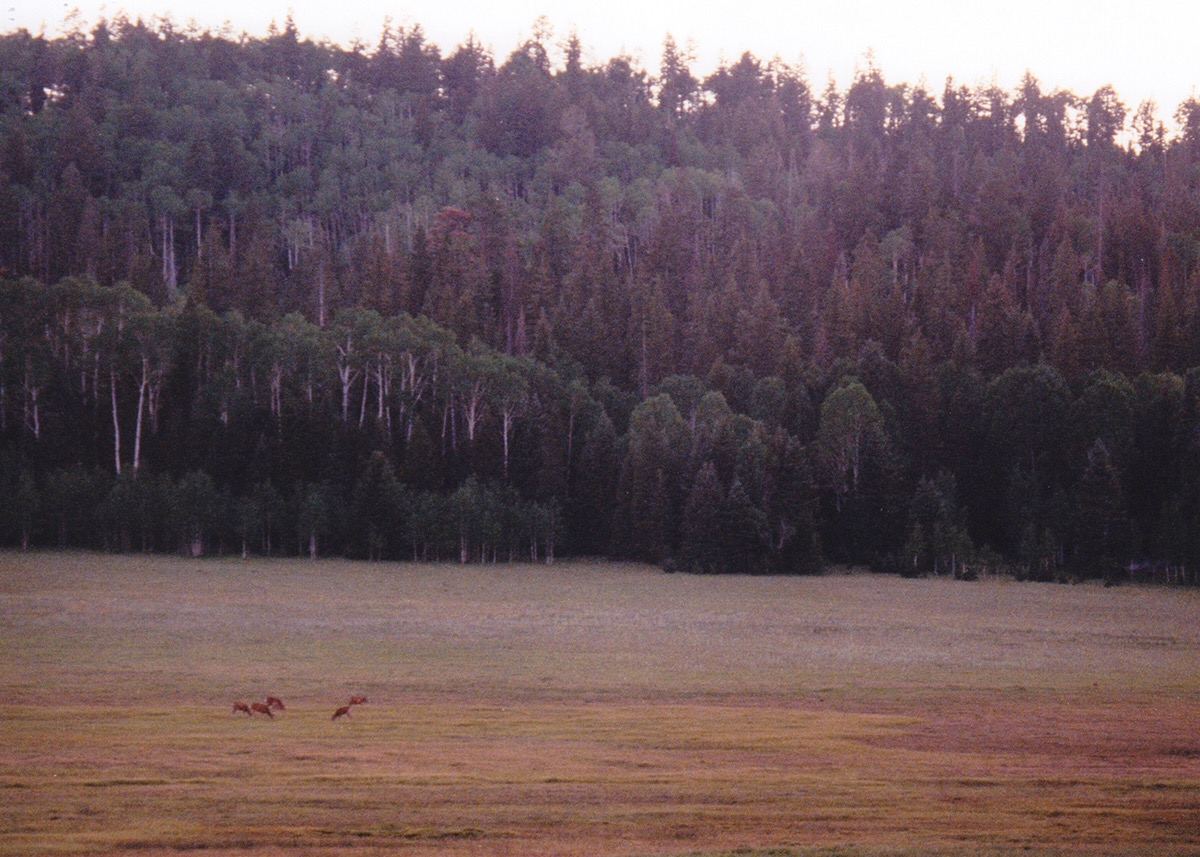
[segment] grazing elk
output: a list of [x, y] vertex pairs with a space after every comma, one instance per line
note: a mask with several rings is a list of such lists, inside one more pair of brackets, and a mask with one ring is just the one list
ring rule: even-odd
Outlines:
[[348, 706], [352, 706], [362, 704], [368, 702], [367, 696], [356, 695], [352, 695], [349, 700]]
[[240, 701], [235, 701], [233, 704], [232, 713], [243, 712], [248, 716], [252, 716], [251, 709], [247, 703]]
[[284, 703], [279, 698], [272, 696], [267, 696], [265, 700], [267, 707], [273, 710], [285, 710]]
[[273, 714], [270, 707], [263, 703], [256, 702], [251, 704], [250, 708], [252, 712], [266, 714], [268, 718], [273, 719]]
[[336, 720], [340, 717], [345, 716], [350, 716], [350, 705], [339, 707], [332, 715], [331, 720]]

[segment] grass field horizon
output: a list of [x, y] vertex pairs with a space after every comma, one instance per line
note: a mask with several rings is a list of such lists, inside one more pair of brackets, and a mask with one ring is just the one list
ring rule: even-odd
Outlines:
[[[915, 855], [1200, 854], [1200, 593], [1193, 590], [837, 575], [806, 577], [713, 577], [667, 574], [645, 566], [589, 561], [494, 566], [0, 552], [0, 855], [125, 853], [507, 855]], [[233, 700], [259, 701], [281, 695], [288, 708], [273, 720], [233, 714]], [[370, 700], [334, 723], [329, 715], [356, 692]]]

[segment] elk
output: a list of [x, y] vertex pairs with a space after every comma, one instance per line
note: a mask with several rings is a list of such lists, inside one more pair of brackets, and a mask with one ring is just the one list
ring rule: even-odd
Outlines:
[[256, 702], [251, 704], [250, 708], [252, 712], [261, 713], [266, 715], [273, 720], [273, 715], [270, 707], [263, 703]]
[[248, 716], [252, 716], [251, 710], [247, 703], [240, 701], [235, 701], [233, 704], [232, 713], [243, 712]]
[[272, 696], [267, 696], [265, 701], [268, 708], [274, 710], [285, 710], [284, 703], [279, 698]]
[[340, 717], [345, 716], [350, 716], [350, 705], [339, 707], [332, 715], [331, 720], [336, 720]]
[[368, 702], [367, 697], [359, 695], [352, 695], [349, 700], [347, 707], [365, 703]]

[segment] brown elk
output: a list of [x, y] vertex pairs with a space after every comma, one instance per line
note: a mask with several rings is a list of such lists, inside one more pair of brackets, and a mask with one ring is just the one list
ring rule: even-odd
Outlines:
[[350, 716], [350, 705], [339, 707], [332, 715], [331, 720], [336, 720], [340, 717], [345, 716]]
[[274, 710], [285, 710], [284, 703], [279, 698], [272, 696], [267, 696], [265, 701], [268, 708]]
[[240, 701], [234, 701], [232, 711], [233, 713], [242, 712], [249, 716], [253, 716], [251, 710], [247, 703]]
[[252, 712], [261, 713], [266, 715], [273, 720], [273, 715], [269, 706], [263, 703], [256, 702], [251, 704], [250, 708]]
[[368, 702], [367, 696], [356, 695], [352, 695], [349, 700], [348, 706], [352, 706], [362, 704]]

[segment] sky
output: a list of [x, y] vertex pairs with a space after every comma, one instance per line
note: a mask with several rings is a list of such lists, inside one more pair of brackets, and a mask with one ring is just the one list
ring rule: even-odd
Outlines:
[[681, 47], [693, 46], [693, 72], [701, 77], [748, 50], [761, 60], [776, 58], [805, 67], [811, 87], [820, 93], [831, 76], [843, 90], [870, 53], [888, 84], [922, 82], [938, 96], [948, 75], [969, 86], [994, 83], [1013, 92], [1028, 69], [1046, 92], [1060, 88], [1085, 96], [1110, 83], [1132, 115], [1143, 99], [1154, 98], [1160, 118], [1169, 123], [1178, 104], [1200, 91], [1200, 2], [1183, 0], [1089, 0], [1009, 0], [984, 4], [961, 0], [831, 0], [821, 4], [758, 0], [465, 0], [278, 0], [127, 0], [65, 3], [60, 0], [0, 0], [4, 32], [21, 27], [50, 36], [59, 34], [68, 15], [77, 9], [87, 29], [102, 17], [112, 19], [123, 11], [130, 18], [166, 15], [180, 28], [193, 21], [202, 28], [216, 30], [229, 21], [235, 34], [263, 35], [273, 20], [282, 26], [290, 10], [301, 36], [347, 44], [356, 38], [371, 48], [377, 43], [386, 15], [399, 25], [421, 24], [428, 39], [448, 53], [472, 32], [500, 61], [531, 34], [539, 15], [548, 18], [556, 43], [577, 31], [588, 61], [596, 65], [622, 53], [634, 57], [648, 72], [657, 72], [664, 38], [669, 32]]

